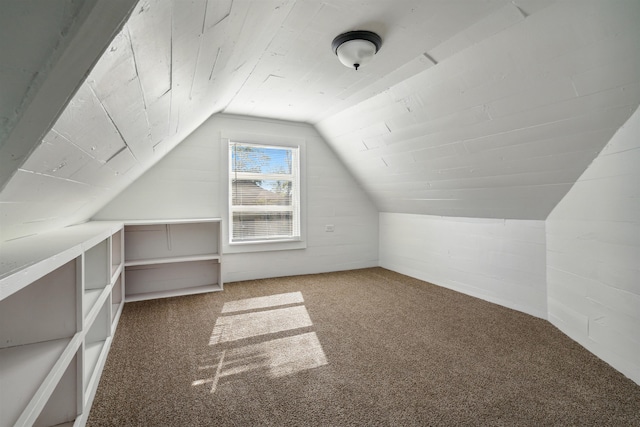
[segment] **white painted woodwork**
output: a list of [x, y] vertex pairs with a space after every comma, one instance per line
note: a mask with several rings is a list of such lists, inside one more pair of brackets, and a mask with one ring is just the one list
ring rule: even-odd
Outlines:
[[51, 2], [24, 0], [3, 0], [0, 18], [0, 55], [2, 62], [0, 108], [0, 189], [4, 188], [9, 179], [39, 144], [88, 72], [121, 27], [134, 4], [135, 0], [92, 0], [80, 2], [67, 0]]
[[190, 218], [173, 220], [127, 220], [124, 230], [125, 278], [126, 282], [125, 301], [134, 301], [216, 291], [223, 290], [221, 246], [221, 226], [219, 218]]
[[[85, 423], [122, 306], [122, 283], [121, 274], [124, 264], [122, 259], [112, 275], [113, 258], [112, 254], [113, 240], [122, 242], [122, 222], [85, 224], [2, 243], [0, 249], [2, 260], [0, 271], [0, 386], [1, 396], [0, 426], [24, 425], [47, 426], [68, 423], [81, 426]], [[118, 311], [114, 317], [112, 299]]]
[[108, 239], [106, 239], [86, 251], [84, 257], [84, 276], [84, 290], [103, 289], [110, 283], [111, 274], [109, 252], [109, 244]]
[[147, 225], [126, 225], [125, 251], [127, 259], [126, 266], [130, 265], [134, 262], [145, 262], [157, 259], [171, 259], [177, 257], [189, 257], [201, 255], [219, 255], [219, 221], [197, 223], [175, 224], [170, 223]]
[[[350, 107], [324, 118], [315, 125], [373, 198], [381, 211], [467, 217], [530, 219], [543, 220], [620, 126], [640, 104], [640, 53], [637, 42], [640, 38], [640, 28], [634, 23], [640, 15], [640, 3], [619, 1], [607, 2], [590, 1], [586, 2], [559, 2], [520, 19], [508, 9], [502, 9], [434, 49], [425, 51], [438, 63]], [[477, 32], [487, 36], [439, 61], [439, 55]]]
[[[119, 239], [87, 227], [64, 229], [92, 217], [125, 219], [218, 217], [223, 215], [220, 134], [229, 131], [307, 138], [308, 161], [307, 244], [304, 250], [225, 255], [225, 281], [366, 267], [378, 264], [378, 211], [381, 239], [399, 251], [391, 254], [381, 243], [380, 262], [392, 268], [540, 316], [548, 310], [550, 320], [595, 353], [638, 382], [637, 349], [637, 218], [637, 119], [616, 135], [613, 153], [605, 145], [640, 104], [640, 3], [635, 0], [503, 0], [446, 2], [425, 0], [343, 2], [339, 0], [181, 1], [148, 0], [137, 5], [125, 25], [122, 21], [133, 7], [133, 0], [109, 0], [41, 2], [8, 0], [0, 16], [0, 55], [2, 62], [0, 109], [0, 242], [0, 305], [8, 298], [29, 296], [31, 286], [60, 267], [78, 264], [89, 248], [108, 240], [107, 279], [103, 288], [76, 277], [76, 349], [63, 351], [65, 365], [80, 351], [79, 364], [84, 369], [82, 340], [87, 327], [111, 299], [110, 319], [117, 324], [115, 280], [124, 286], [123, 265], [113, 247]], [[341, 66], [328, 46], [335, 35], [354, 28], [378, 31], [385, 43], [372, 62], [357, 72]], [[427, 258], [412, 251], [421, 245], [412, 236], [406, 244], [389, 231], [405, 233], [404, 216], [415, 220], [419, 235], [438, 237], [437, 242], [463, 256], [451, 259], [435, 248]], [[550, 216], [546, 226], [548, 303], [539, 276], [540, 222]], [[228, 116], [210, 116], [222, 112], [308, 122], [315, 127]], [[72, 383], [72, 375], [56, 369], [37, 394], [49, 396], [61, 376]], [[30, 406], [26, 420], [32, 423], [47, 399]], [[149, 265], [158, 271], [171, 259], [162, 256]], [[216, 258], [191, 258], [191, 262], [215, 266]], [[594, 160], [593, 179], [581, 175]], [[519, 232], [530, 228], [536, 231], [522, 241]], [[488, 232], [503, 223], [504, 229], [497, 236]], [[532, 257], [533, 265], [523, 265], [522, 257]], [[472, 228], [472, 238], [461, 231]], [[435, 223], [448, 233], [432, 229]]]
[[640, 268], [640, 167], [640, 110], [636, 110], [632, 117], [625, 123], [550, 214], [546, 222], [547, 252], [548, 319], [558, 328], [640, 385]]
[[[220, 172], [221, 162], [226, 161], [221, 138], [222, 134], [251, 134], [273, 139], [284, 138], [306, 140], [306, 163], [307, 223], [306, 249], [251, 253], [224, 254], [223, 281], [228, 281], [369, 267], [378, 265], [378, 212], [367, 196], [312, 126], [285, 122], [220, 115], [216, 115], [206, 122], [180, 145], [97, 214], [94, 219], [126, 219], [129, 224], [131, 219], [153, 217], [177, 218], [205, 216], [223, 216], [226, 205], [221, 189], [227, 185], [226, 176]], [[334, 232], [325, 232], [326, 224], [334, 225]], [[127, 278], [126, 288], [129, 293], [130, 282]]]
[[127, 281], [126, 292], [126, 301], [132, 301], [182, 295], [205, 292], [220, 291], [222, 287], [218, 280], [220, 273], [220, 264], [216, 259], [206, 261], [185, 261], [173, 263], [152, 264], [127, 267], [125, 275]]
[[81, 361], [81, 350], [78, 350], [62, 376], [50, 397], [33, 425], [35, 427], [45, 427], [62, 425], [65, 423], [73, 424], [80, 412], [82, 407], [81, 402]]
[[424, 215], [380, 213], [380, 266], [476, 297], [546, 319], [545, 225], [543, 221], [437, 217]]
[[[154, 0], [139, 4], [122, 30], [114, 39], [73, 97], [68, 89], [69, 104], [49, 133], [43, 136], [30, 134], [28, 147], [32, 154], [7, 170], [37, 174], [54, 189], [48, 194], [67, 193], [72, 186], [76, 195], [72, 204], [18, 200], [5, 196], [0, 204], [3, 226], [0, 231], [2, 241], [85, 221], [214, 113], [222, 111], [314, 122], [363, 101], [436, 64], [425, 53], [452, 39], [437, 52], [441, 61], [474, 43], [521, 21], [524, 15], [508, 0], [460, 3], [405, 1], [400, 8], [396, 3], [371, 0], [357, 6], [345, 2], [269, 1], [217, 1], [169, 2]], [[339, 65], [329, 47], [332, 37], [356, 24], [351, 20], [359, 16], [356, 22], [367, 22], [383, 35], [385, 44], [377, 62], [357, 73]], [[17, 176], [8, 183], [9, 193], [23, 192], [31, 186], [23, 177]], [[549, 2], [534, 4], [520, 0], [530, 14], [545, 9]]]
[[[60, 2], [49, 2], [42, 4], [31, 1], [17, 1], [5, 0], [2, 5], [2, 14], [0, 15], [1, 47], [3, 62], [3, 94], [0, 104], [0, 141], [4, 142], [18, 118], [28, 102], [27, 96], [35, 93], [32, 87], [36, 78], [41, 80], [45, 77], [37, 75], [51, 66], [64, 50], [59, 48], [59, 44], [66, 48], [75, 34], [67, 31], [72, 28], [80, 17], [82, 10], [82, 4], [67, 0]], [[20, 46], [10, 46], [18, 40], [24, 41]], [[24, 25], [27, 21], [38, 25]]]
[[[155, 0], [140, 3], [72, 98], [68, 88], [69, 103], [48, 134], [32, 136], [23, 146], [29, 150], [41, 140], [28, 159], [7, 169], [13, 176], [0, 195], [1, 240], [13, 239], [87, 220], [213, 114], [221, 112], [313, 122], [375, 202], [379, 211], [469, 217], [544, 219], [622, 123], [640, 103], [640, 28], [636, 24], [640, 6], [636, 0], [509, 1], [505, 0], [448, 2], [408, 0], [400, 2], [369, 0], [355, 4], [339, 1], [214, 1], [170, 2]], [[357, 72], [341, 66], [328, 46], [335, 35], [362, 25], [381, 34], [385, 42], [372, 63]], [[96, 1], [95, 11], [107, 6]], [[82, 25], [92, 22], [94, 10]], [[69, 42], [85, 46], [74, 38]]]
[[[0, 422], [2, 426], [29, 425], [35, 421], [67, 367], [71, 359], [76, 353], [81, 341], [78, 334], [75, 339], [62, 339], [46, 341], [24, 346], [15, 346], [1, 350], [0, 365], [0, 384], [3, 390], [2, 415]], [[10, 390], [12, 393], [5, 393], [4, 390]], [[66, 356], [70, 360], [65, 360]]]
[[124, 230], [116, 231], [111, 237], [110, 247], [111, 251], [111, 278], [119, 274], [119, 270], [122, 266], [124, 259], [123, 253], [124, 249], [124, 242], [123, 238]]
[[85, 392], [89, 387], [91, 381], [95, 381], [96, 368], [106, 341], [111, 335], [110, 327], [111, 325], [109, 300], [105, 299], [101, 305], [100, 309], [95, 319], [92, 323], [86, 334], [84, 344], [85, 349], [84, 358], [84, 372], [83, 381]]
[[[30, 344], [42, 341], [65, 338], [70, 339], [78, 330], [78, 324], [76, 308], [76, 295], [78, 286], [77, 279], [77, 272], [81, 268], [78, 264], [82, 261], [78, 258], [70, 261], [17, 292], [0, 301], [0, 323], [2, 327], [0, 331], [0, 348], [4, 348]], [[42, 323], [43, 318], [48, 320]], [[38, 316], [33, 315], [38, 312]]]
[[117, 325], [118, 320], [124, 305], [124, 282], [122, 273], [119, 273], [118, 276], [114, 282], [111, 295], [111, 302], [112, 306], [111, 313], [111, 317], [112, 325]]

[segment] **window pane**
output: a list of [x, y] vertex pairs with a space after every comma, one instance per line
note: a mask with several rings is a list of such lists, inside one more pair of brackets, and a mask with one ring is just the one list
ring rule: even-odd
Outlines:
[[292, 201], [291, 194], [292, 185], [291, 181], [279, 180], [263, 180], [259, 181], [249, 180], [232, 180], [231, 188], [232, 194], [232, 202], [234, 206], [246, 206], [267, 205], [290, 206]]
[[291, 212], [267, 212], [247, 213], [237, 212], [233, 214], [233, 241], [240, 241], [247, 240], [252, 241], [264, 239], [271, 239], [280, 237], [285, 238], [289, 238], [293, 236], [293, 216]]
[[273, 240], [288, 240], [300, 238], [299, 147], [262, 146], [257, 144], [249, 144], [230, 142], [229, 149], [230, 170], [229, 175], [229, 212], [230, 242], [264, 241]]
[[249, 145], [233, 144], [231, 164], [232, 172], [248, 172], [268, 174], [291, 174], [292, 166], [292, 149], [288, 148], [257, 147]]

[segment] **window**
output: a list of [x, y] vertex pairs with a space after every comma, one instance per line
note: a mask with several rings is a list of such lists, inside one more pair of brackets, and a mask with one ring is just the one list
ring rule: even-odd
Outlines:
[[261, 145], [229, 141], [229, 243], [249, 243], [300, 240], [300, 200], [299, 147]]

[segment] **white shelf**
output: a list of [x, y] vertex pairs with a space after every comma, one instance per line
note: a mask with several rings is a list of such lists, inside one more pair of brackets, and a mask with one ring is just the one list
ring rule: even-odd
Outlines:
[[196, 223], [217, 222], [221, 222], [221, 218], [191, 218], [189, 219], [157, 219], [135, 220], [128, 220], [124, 221], [124, 226], [133, 225], [146, 225], [185, 224]]
[[112, 266], [111, 277], [111, 282], [114, 282], [119, 274], [121, 273], [123, 268], [124, 268], [124, 263], [120, 263], [120, 264], [116, 266]]
[[96, 368], [101, 357], [107, 341], [106, 339], [104, 340], [91, 343], [85, 345], [84, 356], [84, 379], [85, 391], [89, 386], [92, 378], [96, 372]]
[[125, 301], [123, 301], [118, 304], [112, 304], [112, 319], [113, 331], [114, 333], [124, 306]]
[[134, 261], [146, 263], [150, 260], [172, 258], [219, 255], [220, 222], [215, 221], [199, 223], [195, 222], [175, 223], [160, 223], [125, 225], [125, 266]]
[[11, 390], [3, 394], [0, 427], [18, 425], [49, 426], [54, 425], [83, 426], [86, 422], [118, 321], [126, 301], [132, 301], [217, 291], [222, 290], [220, 244], [221, 234], [219, 218], [194, 218], [178, 220], [129, 221], [126, 226], [120, 222], [93, 222], [0, 244], [0, 385], [0, 390]]
[[67, 425], [73, 425], [81, 410], [82, 391], [81, 382], [81, 355], [82, 351], [80, 347], [75, 354], [45, 405], [40, 414], [33, 425], [35, 427], [43, 427]]
[[[213, 290], [221, 290], [222, 286], [218, 283], [220, 270], [220, 262], [212, 260], [199, 261], [148, 265], [125, 267], [126, 288], [125, 298], [128, 302], [130, 297], [136, 295], [155, 295], [159, 292], [178, 291], [185, 295], [185, 289], [199, 288], [205, 286], [209, 287]], [[214, 284], [218, 288], [213, 288]]]
[[82, 337], [78, 334], [72, 338], [47, 341], [26, 345], [11, 347], [0, 350], [0, 390], [10, 390], [10, 393], [3, 393], [3, 411], [0, 416], [0, 426], [7, 426], [29, 424], [33, 423], [46, 403], [80, 345]]
[[205, 293], [221, 291], [222, 289], [219, 285], [209, 285], [186, 288], [175, 290], [171, 290], [151, 292], [141, 294], [129, 295], [126, 296], [125, 302], [131, 302], [148, 300], [181, 296]]
[[122, 255], [124, 247], [123, 242], [123, 231], [122, 229], [112, 234], [111, 239], [111, 273], [112, 277], [116, 275], [118, 269], [122, 267], [123, 261], [123, 255]]
[[202, 219], [131, 221], [125, 222], [124, 234], [125, 258], [125, 302], [218, 291], [223, 289], [221, 272], [222, 260], [220, 253], [221, 223], [219, 218], [206, 218]]
[[[83, 380], [86, 404], [90, 396], [94, 393], [97, 386], [99, 376], [108, 350], [111, 338], [111, 318], [110, 314], [111, 310], [110, 298], [106, 298], [102, 303], [98, 313], [85, 335]], [[110, 292], [110, 288], [105, 290]]]
[[96, 305], [103, 291], [102, 289], [93, 289], [84, 291], [83, 300], [83, 318], [86, 319], [90, 312]]
[[114, 282], [112, 286], [111, 293], [111, 320], [113, 327], [112, 333], [115, 332], [115, 326], [116, 326], [124, 304], [124, 297], [123, 280], [123, 275], [119, 274], [117, 278]]
[[94, 290], [85, 291], [85, 296], [88, 291], [93, 299], [95, 298], [92, 305], [88, 307], [89, 309], [86, 315], [84, 315], [84, 321], [85, 329], [88, 329], [94, 322], [97, 316], [99, 316], [99, 310], [103, 310], [112, 288], [108, 287], [107, 288], [96, 290], [99, 293], [96, 299]]
[[111, 278], [109, 241], [108, 237], [85, 251], [84, 260], [84, 289], [102, 289], [109, 285]]
[[[114, 222], [98, 222], [80, 225], [0, 244], [0, 348], [0, 388], [3, 392], [0, 416], [0, 427], [19, 425], [47, 426], [56, 425], [84, 425], [90, 408], [86, 403], [92, 399], [111, 340], [111, 333], [118, 319], [111, 316], [111, 298], [113, 277], [118, 278], [124, 269], [123, 242], [123, 224]], [[83, 370], [85, 361], [91, 365], [89, 382], [85, 384]], [[99, 345], [101, 349], [96, 360], [94, 354]], [[84, 355], [84, 346], [89, 347], [89, 353]]]
[[106, 340], [89, 344], [89, 349], [85, 348], [85, 363], [89, 363], [91, 367], [90, 371], [85, 370], [83, 377], [85, 383], [84, 390], [84, 399], [82, 403], [85, 409], [74, 425], [84, 426], [86, 424], [99, 382], [107, 357], [112, 341], [112, 337], [108, 337]]
[[187, 262], [200, 261], [215, 260], [219, 261], [221, 257], [217, 254], [204, 254], [206, 255], [183, 256], [170, 257], [150, 259], [144, 259], [132, 260], [126, 261], [125, 266], [133, 266], [150, 265], [159, 264], [174, 263]]
[[79, 303], [81, 258], [71, 260], [33, 282], [30, 286], [23, 288], [4, 299], [0, 301], [0, 349], [4, 348], [72, 337], [81, 329], [82, 316]]
[[106, 222], [92, 222], [21, 239], [0, 243], [0, 286], [0, 301], [77, 257], [83, 253], [85, 245], [91, 245], [109, 237], [113, 232], [122, 227], [122, 223]]

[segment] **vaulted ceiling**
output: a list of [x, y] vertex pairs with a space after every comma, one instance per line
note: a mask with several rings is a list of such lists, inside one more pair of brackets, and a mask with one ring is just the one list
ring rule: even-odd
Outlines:
[[[7, 0], [0, 8], [0, 36], [3, 61], [0, 111], [2, 168], [0, 202], [3, 239], [11, 238], [87, 219], [213, 114], [220, 112], [313, 123], [374, 200], [381, 211], [476, 217], [544, 219], [640, 102], [640, 3], [636, 0], [448, 0], [192, 0], [142, 0], [135, 6], [132, 0], [57, 1], [53, 2]], [[383, 46], [372, 62], [356, 72], [341, 65], [329, 48], [335, 35], [354, 29], [374, 30], [383, 37]]]

